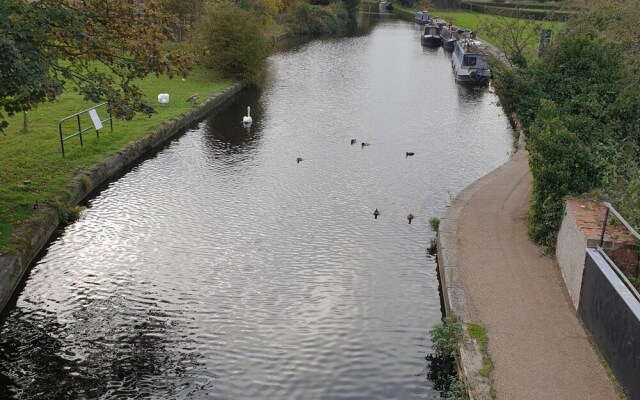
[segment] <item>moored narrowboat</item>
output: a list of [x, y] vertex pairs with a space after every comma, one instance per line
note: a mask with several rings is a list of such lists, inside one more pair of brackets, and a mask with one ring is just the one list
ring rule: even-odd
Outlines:
[[431, 20], [427, 25], [426, 23], [421, 39], [421, 44], [424, 46], [433, 47], [437, 47], [442, 45], [441, 33], [444, 23]]
[[454, 43], [454, 50], [452, 58], [452, 65], [456, 82], [477, 85], [481, 85], [488, 84], [491, 74], [488, 64], [488, 55], [485, 47], [480, 41], [469, 38], [462, 38]]

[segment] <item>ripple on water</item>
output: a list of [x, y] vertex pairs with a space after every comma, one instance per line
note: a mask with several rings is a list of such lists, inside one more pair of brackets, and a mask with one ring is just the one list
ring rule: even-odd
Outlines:
[[[78, 398], [330, 399], [440, 398], [427, 379], [425, 356], [431, 349], [427, 330], [441, 318], [434, 259], [425, 255], [432, 233], [427, 220], [440, 215], [451, 196], [506, 160], [511, 144], [508, 121], [495, 105], [496, 97], [488, 91], [464, 91], [452, 81], [449, 58], [441, 51], [423, 51], [410, 25], [397, 21], [381, 21], [369, 34], [342, 39], [318, 40], [270, 58], [264, 88], [249, 91], [101, 192], [75, 224], [69, 225], [34, 267], [15, 307], [7, 315], [0, 333], [0, 398], [63, 398], [71, 393]], [[237, 124], [249, 104], [256, 122], [248, 131]], [[410, 226], [405, 218], [409, 211], [416, 216]], [[382, 212], [377, 221], [371, 214], [376, 207]], [[362, 140], [372, 144], [362, 149]]]

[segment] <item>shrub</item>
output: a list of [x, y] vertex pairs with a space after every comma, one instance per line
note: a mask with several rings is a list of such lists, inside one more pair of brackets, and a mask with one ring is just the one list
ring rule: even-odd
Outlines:
[[432, 340], [432, 347], [436, 354], [450, 356], [457, 360], [458, 344], [462, 338], [463, 334], [462, 325], [458, 318], [454, 316], [446, 316], [442, 324], [437, 324], [433, 326], [429, 332]]
[[206, 66], [219, 72], [222, 77], [236, 79], [247, 82], [253, 82], [262, 69], [267, 56], [267, 46], [261, 27], [260, 21], [249, 12], [232, 3], [218, 3], [210, 6], [198, 27], [197, 37], [194, 42], [196, 49], [201, 55]]
[[438, 218], [434, 217], [429, 219], [429, 224], [431, 228], [434, 232], [438, 232], [440, 223], [440, 221]]
[[338, 15], [346, 16], [344, 9], [341, 5], [335, 6], [335, 12], [326, 7], [320, 6], [313, 6], [305, 2], [301, 2], [296, 4], [290, 13], [290, 18], [289, 23], [293, 32], [299, 34], [318, 34], [337, 33], [342, 30], [343, 24]]
[[463, 395], [466, 390], [466, 383], [459, 381], [457, 374], [456, 361], [458, 358], [458, 347], [463, 335], [462, 325], [458, 318], [454, 316], [448, 316], [444, 318], [443, 323], [434, 325], [429, 332], [432, 342], [433, 353], [426, 356], [428, 363], [427, 377], [433, 382], [435, 389], [440, 391], [448, 399], [462, 399], [467, 398]]
[[529, 137], [530, 165], [533, 176], [533, 190], [529, 213], [529, 231], [533, 239], [545, 245], [552, 245], [560, 225], [566, 197], [597, 188], [609, 193], [612, 204], [624, 212], [624, 216], [635, 221], [640, 210], [633, 197], [640, 172], [640, 119], [636, 118], [640, 110], [640, 97], [637, 80], [629, 79], [628, 66], [637, 64], [637, 55], [622, 51], [617, 39], [585, 33], [585, 29], [572, 29], [559, 36], [541, 60], [511, 71], [502, 70], [497, 73], [496, 89], [507, 112], [515, 112]]
[[589, 190], [595, 182], [591, 178], [596, 175], [592, 168], [589, 152], [576, 134], [568, 130], [554, 103], [548, 100], [542, 100], [539, 114], [530, 130], [530, 139], [528, 145], [530, 156], [530, 166], [534, 180], [530, 216], [530, 233], [533, 239], [545, 245], [551, 245], [559, 228], [564, 210], [564, 201], [567, 196], [580, 194]]

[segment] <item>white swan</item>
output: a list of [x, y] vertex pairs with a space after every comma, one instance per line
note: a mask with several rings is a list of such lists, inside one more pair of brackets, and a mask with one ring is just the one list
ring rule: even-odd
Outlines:
[[250, 126], [252, 123], [252, 118], [250, 115], [250, 106], [248, 106], [247, 109], [247, 116], [244, 116], [242, 121], [243, 125], [248, 126]]
[[165, 93], [160, 93], [158, 96], [158, 100], [160, 104], [164, 105], [168, 104], [169, 100], [169, 94]]

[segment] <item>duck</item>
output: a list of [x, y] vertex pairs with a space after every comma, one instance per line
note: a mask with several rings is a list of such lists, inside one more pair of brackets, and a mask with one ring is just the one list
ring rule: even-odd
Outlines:
[[378, 219], [377, 218], [380, 214], [379, 210], [376, 208], [373, 213], [374, 217], [374, 219]]
[[248, 106], [247, 109], [247, 115], [243, 117], [243, 118], [242, 122], [244, 126], [250, 126], [252, 123], [252, 118], [250, 115], [250, 106]]
[[356, 143], [356, 139], [351, 139], [350, 144], [352, 145]]
[[407, 215], [408, 223], [411, 224], [412, 220], [413, 218], [414, 220], [414, 216], [410, 213]]
[[303, 161], [303, 158], [299, 157], [297, 159], [297, 163], [301, 163], [299, 162]]
[[185, 100], [190, 103], [195, 104], [199, 98], [199, 96], [198, 94], [194, 94], [192, 95]]
[[361, 145], [362, 148], [366, 147], [364, 146], [368, 146], [371, 144], [364, 142], [362, 142]]
[[411, 156], [412, 156], [416, 153], [412, 152], [406, 152], [406, 157]]

